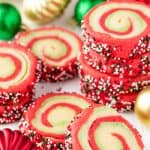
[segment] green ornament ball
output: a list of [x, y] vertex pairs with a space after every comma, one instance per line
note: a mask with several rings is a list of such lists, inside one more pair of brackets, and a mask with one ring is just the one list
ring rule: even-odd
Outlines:
[[107, 0], [79, 0], [76, 5], [75, 9], [75, 13], [74, 17], [76, 22], [79, 24], [81, 24], [81, 22], [83, 18], [87, 13], [90, 9], [99, 4], [106, 1]]
[[0, 40], [11, 40], [14, 36], [20, 29], [21, 25], [21, 16], [18, 10], [13, 5], [6, 3], [0, 3]]

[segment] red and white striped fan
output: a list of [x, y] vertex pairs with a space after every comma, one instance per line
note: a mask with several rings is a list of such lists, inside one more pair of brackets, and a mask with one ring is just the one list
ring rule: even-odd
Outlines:
[[4, 130], [0, 130], [0, 150], [37, 150], [36, 146], [32, 143], [28, 137], [23, 136], [23, 134], [22, 134], [18, 131], [17, 130], [13, 131], [9, 129], [2, 129]]

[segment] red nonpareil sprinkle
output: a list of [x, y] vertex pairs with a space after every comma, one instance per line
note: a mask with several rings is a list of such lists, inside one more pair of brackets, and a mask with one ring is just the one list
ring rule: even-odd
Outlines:
[[[150, 7], [147, 5], [130, 0], [131, 1], [127, 1], [111, 0], [113, 1], [103, 3], [98, 5], [94, 8], [85, 16], [82, 24], [83, 50], [81, 51], [81, 55], [79, 59], [80, 63], [79, 70], [79, 74], [81, 82], [81, 89], [84, 94], [95, 102], [107, 105], [119, 111], [129, 111], [133, 109], [134, 104], [137, 94], [144, 88], [150, 86], [150, 31], [149, 27], [150, 21], [150, 13], [146, 13], [142, 10], [150, 11]], [[142, 27], [139, 21], [143, 23]]]

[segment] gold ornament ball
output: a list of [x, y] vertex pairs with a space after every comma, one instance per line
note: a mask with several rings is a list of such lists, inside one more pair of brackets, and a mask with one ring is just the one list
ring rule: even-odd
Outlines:
[[141, 122], [145, 125], [149, 127], [150, 127], [150, 87], [143, 89], [139, 94], [137, 97], [134, 110], [135, 110], [135, 113]]
[[46, 23], [53, 20], [54, 19], [62, 14], [63, 11], [69, 2], [71, 0], [24, 0], [23, 3], [23, 8], [26, 16], [30, 19], [36, 22], [41, 24], [42, 23]]

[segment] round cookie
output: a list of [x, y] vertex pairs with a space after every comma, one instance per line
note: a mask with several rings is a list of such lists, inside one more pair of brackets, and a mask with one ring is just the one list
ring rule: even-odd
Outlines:
[[133, 108], [134, 103], [139, 92], [140, 91], [145, 87], [149, 86], [150, 82], [150, 78], [148, 74], [146, 74], [142, 76], [138, 76], [134, 78], [123, 78], [103, 73], [99, 72], [99, 71], [94, 69], [86, 63], [86, 62], [83, 55], [81, 55], [79, 59], [80, 63], [79, 70], [80, 83], [82, 92], [91, 100], [97, 103], [107, 105], [121, 112], [127, 111], [131, 111]]
[[123, 149], [127, 150], [143, 150], [144, 146], [141, 137], [136, 129], [132, 127], [132, 125], [126, 120], [122, 117], [116, 112], [114, 110], [104, 106], [94, 106], [96, 107], [92, 107], [88, 108], [79, 115], [73, 121], [68, 127], [68, 132], [65, 143], [66, 145], [66, 149], [69, 150], [86, 150], [90, 149], [97, 150], [103, 149], [104, 150], [108, 150], [112, 149], [117, 150]]
[[75, 94], [67, 93], [56, 93], [52, 94], [47, 94], [37, 99], [37, 100], [33, 106], [28, 110], [24, 113], [24, 117], [21, 121], [19, 127], [21, 132], [30, 137], [33, 142], [39, 147], [45, 149], [43, 150], [54, 149], [64, 149], [64, 146], [65, 132], [69, 123], [73, 119], [76, 114], [81, 112], [84, 109], [90, 106], [91, 104], [88, 100], [80, 95], [73, 93]]
[[79, 55], [82, 48], [82, 42], [80, 38], [77, 35], [70, 31], [63, 28], [57, 27], [43, 27], [45, 28], [41, 28], [33, 30], [28, 32], [22, 33], [16, 37], [16, 42], [27, 47], [28, 48], [30, 48], [32, 53], [41, 61], [42, 69], [42, 79], [46, 81], [60, 81], [73, 78], [73, 77], [77, 75], [77, 56]]
[[[149, 31], [150, 16], [148, 12], [150, 11], [150, 7], [144, 4], [136, 2], [121, 2], [117, 1], [113, 2], [104, 3], [96, 7], [89, 12], [84, 19], [82, 28], [83, 30], [83, 37], [84, 41], [83, 52], [88, 63], [90, 65], [101, 72], [110, 73], [114, 75], [122, 76], [127, 77], [133, 77], [138, 76], [142, 73], [148, 74], [150, 70], [148, 63], [150, 59], [149, 48], [149, 44], [150, 36], [149, 38], [150, 29]], [[132, 8], [130, 7], [132, 4]]]
[[142, 3], [134, 2], [107, 2], [100, 5], [99, 5], [93, 9], [85, 16], [84, 21], [83, 28], [90, 36], [90, 37], [95, 39], [96, 43], [100, 43], [113, 47], [113, 51], [117, 51], [116, 52], [119, 57], [125, 58], [128, 58], [131, 52], [135, 47], [138, 43], [139, 39], [142, 37], [144, 37], [150, 33], [149, 22], [150, 24], [150, 8], [149, 6]]

